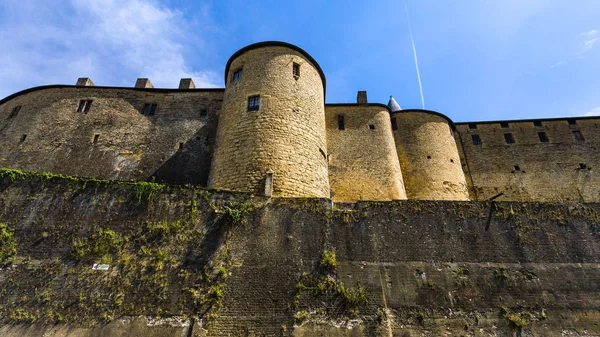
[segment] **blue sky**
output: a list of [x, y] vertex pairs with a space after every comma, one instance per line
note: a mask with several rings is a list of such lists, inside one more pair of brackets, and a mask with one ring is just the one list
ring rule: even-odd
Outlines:
[[[34, 86], [50, 84], [74, 84], [78, 77], [90, 77], [98, 86], [133, 86], [137, 77], [149, 77], [156, 87], [176, 87], [181, 77], [192, 77], [198, 87], [223, 87], [223, 67], [232, 53], [246, 45], [265, 40], [279, 40], [295, 44], [309, 52], [320, 64], [327, 77], [327, 103], [354, 102], [357, 90], [367, 90], [370, 102], [386, 103], [390, 94], [405, 108], [421, 108], [421, 99], [404, 1], [288, 1], [80, 0], [3, 0], [0, 5], [0, 97]], [[406, 0], [417, 55], [426, 108], [444, 113], [457, 122], [466, 121], [600, 115], [600, 1], [596, 0]]]

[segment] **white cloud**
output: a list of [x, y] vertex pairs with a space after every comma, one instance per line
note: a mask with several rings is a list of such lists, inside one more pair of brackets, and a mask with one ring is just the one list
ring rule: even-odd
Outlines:
[[566, 65], [566, 62], [562, 61], [560, 61], [550, 66], [550, 68], [555, 68], [562, 67]]
[[583, 115], [586, 116], [600, 116], [600, 106], [598, 106], [589, 111], [584, 113]]
[[583, 32], [579, 35], [582, 36], [585, 38], [588, 38], [593, 37], [598, 35], [598, 30], [594, 29], [591, 30], [586, 32]]
[[193, 77], [197, 87], [214, 87], [222, 82], [216, 71], [190, 68], [183, 55], [203, 43], [197, 32], [191, 33], [193, 23], [186, 21], [183, 13], [168, 8], [152, 0], [117, 1], [73, 0], [67, 3], [59, 0], [49, 0], [41, 2], [30, 0], [9, 0], [0, 6], [0, 30], [0, 36], [4, 51], [0, 55], [0, 98], [22, 89], [37, 85], [54, 84], [74, 84], [78, 77], [90, 77], [97, 85], [120, 86], [133, 86], [137, 77], [148, 77], [156, 87], [176, 87], [180, 78]]

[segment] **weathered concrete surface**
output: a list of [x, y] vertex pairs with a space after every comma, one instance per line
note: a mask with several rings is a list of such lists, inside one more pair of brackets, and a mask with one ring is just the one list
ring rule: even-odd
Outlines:
[[[83, 190], [83, 181], [38, 180], [14, 181], [4, 177], [0, 184], [0, 221], [15, 229], [17, 260], [0, 270], [0, 308], [4, 322], [1, 332], [36, 337], [41, 329], [82, 332], [80, 336], [104, 336], [121, 316], [195, 317], [197, 326], [192, 332], [215, 336], [422, 336], [458, 335], [479, 336], [577, 336], [600, 335], [600, 225], [598, 204], [566, 204], [402, 201], [354, 204], [329, 212], [323, 199], [256, 199], [254, 209], [240, 222], [228, 222], [222, 212], [216, 214], [211, 204], [223, 211], [224, 202], [239, 210], [231, 196], [175, 187], [163, 187], [151, 198], [144, 194], [138, 199], [135, 185], [88, 185]], [[80, 239], [91, 240], [98, 228], [111, 229], [122, 238], [122, 250], [108, 252], [112, 269], [108, 272], [91, 271], [91, 264], [108, 257], [73, 257], [74, 242]], [[116, 330], [150, 334], [165, 328], [164, 335], [181, 333], [181, 327], [144, 327], [139, 320]], [[171, 224], [179, 219], [183, 225], [172, 234], [146, 235], [157, 231], [151, 224], [165, 220]], [[322, 253], [335, 250], [335, 266], [324, 267]], [[361, 289], [368, 301], [350, 302], [348, 294]], [[223, 296], [216, 296], [216, 289], [222, 286]], [[59, 314], [63, 322], [55, 327]]]

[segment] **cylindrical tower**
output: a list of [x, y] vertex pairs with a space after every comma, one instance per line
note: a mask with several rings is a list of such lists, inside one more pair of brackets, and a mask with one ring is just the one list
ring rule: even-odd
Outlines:
[[228, 61], [225, 71], [226, 86], [222, 108], [219, 119], [215, 147], [208, 184], [210, 188], [259, 193], [272, 190], [273, 195], [297, 197], [329, 197], [329, 189], [324, 105], [325, 93], [325, 77], [319, 65], [307, 52], [293, 45], [281, 42], [263, 42], [248, 46], [236, 52]]
[[395, 111], [391, 114], [393, 128], [393, 132], [408, 199], [433, 200], [469, 200], [467, 185], [460, 161], [458, 150], [453, 134], [454, 124], [448, 117], [433, 111], [412, 109]]

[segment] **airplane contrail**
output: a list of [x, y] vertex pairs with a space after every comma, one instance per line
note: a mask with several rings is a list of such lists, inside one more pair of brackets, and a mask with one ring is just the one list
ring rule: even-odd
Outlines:
[[412, 32], [410, 19], [406, 0], [404, 0], [406, 16], [408, 22], [409, 32], [411, 40], [413, 52], [417, 75], [418, 79], [419, 86], [422, 105], [423, 110], [425, 107], [424, 102], [424, 98], [421, 79], [420, 74], [418, 63], [418, 59], [416, 49]]

